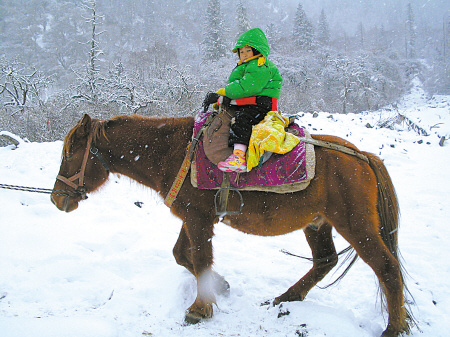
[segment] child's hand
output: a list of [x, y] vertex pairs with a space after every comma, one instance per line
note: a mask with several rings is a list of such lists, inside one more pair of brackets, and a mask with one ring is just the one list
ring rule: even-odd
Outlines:
[[220, 96], [219, 94], [211, 92], [207, 93], [203, 102], [203, 111], [206, 112], [207, 112], [208, 109], [210, 104], [216, 103]]

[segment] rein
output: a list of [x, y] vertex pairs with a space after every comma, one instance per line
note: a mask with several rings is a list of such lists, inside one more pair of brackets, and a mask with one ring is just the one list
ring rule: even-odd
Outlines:
[[[100, 161], [108, 173], [111, 171], [107, 163], [104, 159], [99, 152], [98, 148], [94, 146], [92, 140], [93, 136], [91, 132], [88, 138], [85, 152], [83, 158], [82, 164], [79, 172], [68, 178], [61, 175], [58, 175], [56, 179], [62, 182], [71, 187], [79, 194], [80, 194], [83, 200], [87, 199], [86, 192], [85, 183], [84, 185], [85, 172], [87, 161], [89, 157], [89, 153], [95, 155]], [[75, 183], [76, 180], [78, 180], [78, 184]]]

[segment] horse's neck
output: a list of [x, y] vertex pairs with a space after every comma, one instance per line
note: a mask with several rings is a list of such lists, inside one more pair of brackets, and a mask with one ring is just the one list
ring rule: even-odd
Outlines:
[[178, 172], [186, 153], [186, 147], [191, 137], [192, 133], [193, 123], [185, 118], [165, 118], [154, 120], [152, 119], [140, 121], [131, 120], [112, 128], [107, 132], [106, 136], [109, 140], [109, 148], [110, 158], [112, 165], [112, 172], [125, 175], [136, 181], [164, 194], [167, 193]]

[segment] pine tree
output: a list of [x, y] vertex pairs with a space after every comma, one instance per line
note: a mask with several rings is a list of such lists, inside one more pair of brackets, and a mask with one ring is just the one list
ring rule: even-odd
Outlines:
[[278, 40], [280, 39], [281, 33], [278, 28], [274, 23], [269, 23], [266, 28], [265, 34], [272, 50], [276, 50], [278, 47]]
[[358, 26], [358, 28], [359, 44], [360, 48], [364, 48], [365, 43], [364, 28], [363, 24], [361, 21]]
[[238, 33], [236, 34], [239, 36], [251, 28], [247, 15], [247, 11], [242, 2], [242, 0], [239, 0], [236, 11], [236, 17]]
[[312, 50], [313, 44], [313, 28], [311, 23], [307, 17], [305, 13], [301, 4], [299, 4], [296, 13], [294, 20], [294, 24], [293, 35], [295, 44], [300, 48], [306, 50]]
[[406, 32], [406, 56], [409, 58], [415, 58], [416, 56], [416, 51], [415, 47], [416, 41], [416, 29], [414, 15], [411, 3], [408, 3], [407, 8]]
[[204, 29], [204, 38], [202, 42], [203, 53], [203, 57], [204, 61], [213, 61], [225, 56], [227, 48], [224, 38], [224, 22], [222, 18], [222, 14], [219, 0], [209, 0], [206, 12], [206, 21]]
[[444, 62], [446, 62], [449, 60], [450, 50], [450, 15], [445, 15], [443, 21], [443, 54]]
[[386, 50], [388, 47], [387, 37], [387, 33], [385, 29], [384, 25], [381, 25], [381, 28], [380, 28], [377, 40], [378, 48], [380, 48], [382, 50]]
[[322, 8], [321, 14], [319, 18], [318, 29], [318, 34], [317, 38], [319, 43], [324, 46], [328, 46], [330, 43], [330, 32], [328, 22], [325, 13], [325, 12]]

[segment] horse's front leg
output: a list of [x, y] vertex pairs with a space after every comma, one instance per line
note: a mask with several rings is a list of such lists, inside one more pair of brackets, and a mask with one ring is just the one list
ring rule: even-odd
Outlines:
[[193, 268], [193, 273], [197, 280], [197, 296], [195, 301], [188, 309], [185, 316], [186, 322], [192, 324], [197, 323], [203, 319], [211, 318], [213, 314], [213, 303], [216, 302], [214, 293], [215, 275], [211, 268], [213, 263], [212, 245], [213, 229], [213, 225], [212, 221], [207, 221], [205, 217], [195, 216], [194, 219], [186, 220], [184, 224], [185, 232], [186, 236], [189, 240], [190, 244], [191, 260]]
[[211, 318], [213, 315], [213, 305], [216, 301], [213, 289], [213, 277], [211, 269], [206, 269], [201, 275], [197, 277], [197, 296], [194, 302], [186, 311], [185, 318], [185, 322], [189, 324], [196, 324], [205, 319]]
[[[191, 244], [190, 240], [188, 236], [185, 223], [183, 223], [178, 239], [173, 249], [173, 254], [177, 263], [185, 268], [195, 276], [196, 276], [194, 269], [192, 253]], [[212, 278], [214, 290], [214, 294], [229, 296], [230, 286], [223, 276], [212, 270]]]
[[192, 255], [191, 244], [189, 239], [185, 228], [185, 224], [183, 223], [178, 239], [173, 249], [173, 254], [177, 263], [184, 267], [188, 270], [194, 275], [195, 275], [194, 269], [192, 261]]

